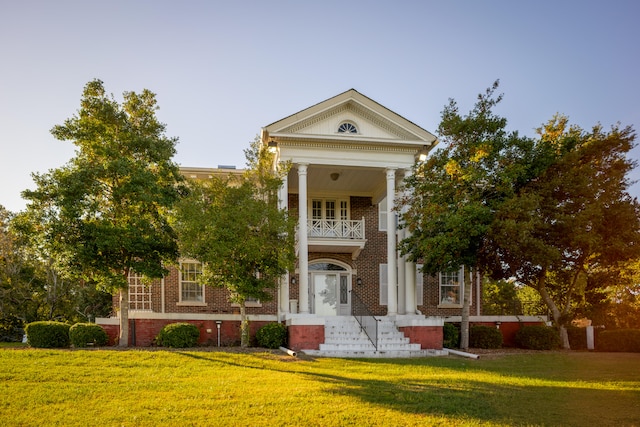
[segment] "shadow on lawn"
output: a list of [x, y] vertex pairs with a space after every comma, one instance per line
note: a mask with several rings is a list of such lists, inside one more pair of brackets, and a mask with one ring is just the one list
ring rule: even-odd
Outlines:
[[[640, 384], [635, 380], [619, 390], [604, 389], [593, 386], [587, 381], [573, 382], [569, 380], [553, 379], [543, 374], [538, 375], [520, 374], [509, 375], [495, 368], [493, 364], [485, 367], [468, 361], [446, 359], [425, 361], [420, 360], [355, 359], [348, 361], [354, 366], [354, 370], [344, 370], [344, 375], [322, 372], [328, 366], [312, 363], [294, 364], [280, 367], [273, 355], [249, 354], [239, 362], [237, 357], [209, 354], [177, 353], [181, 355], [208, 362], [243, 368], [265, 370], [299, 375], [333, 386], [324, 390], [334, 395], [354, 397], [364, 402], [411, 414], [445, 417], [460, 420], [509, 424], [614, 425], [635, 425], [640, 418]], [[372, 376], [375, 371], [386, 372], [381, 365], [405, 367], [409, 370], [426, 366], [436, 369], [442, 369], [443, 375], [423, 373], [403, 380], [363, 378], [363, 367], [371, 366], [367, 375]], [[478, 379], [477, 372], [482, 377], [486, 376], [487, 380]], [[304, 362], [314, 362], [308, 357]]]

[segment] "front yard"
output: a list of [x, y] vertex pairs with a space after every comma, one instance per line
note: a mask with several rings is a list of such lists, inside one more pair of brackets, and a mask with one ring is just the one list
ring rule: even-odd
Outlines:
[[569, 352], [490, 353], [475, 360], [454, 357], [392, 360], [368, 359], [348, 360], [301, 357], [293, 358], [277, 351], [255, 350], [244, 352], [209, 351], [121, 350], [105, 349], [83, 350], [45, 350], [1, 348], [0, 353], [0, 425], [129, 426], [195, 425], [210, 426], [305, 426], [520, 425], [614, 425], [621, 426], [640, 425], [640, 354]]

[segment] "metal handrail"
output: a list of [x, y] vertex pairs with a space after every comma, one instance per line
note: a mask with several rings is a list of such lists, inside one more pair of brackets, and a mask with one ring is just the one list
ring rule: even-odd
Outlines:
[[378, 320], [372, 313], [356, 292], [351, 291], [351, 314], [358, 322], [362, 331], [364, 331], [369, 340], [373, 345], [377, 352], [378, 346]]

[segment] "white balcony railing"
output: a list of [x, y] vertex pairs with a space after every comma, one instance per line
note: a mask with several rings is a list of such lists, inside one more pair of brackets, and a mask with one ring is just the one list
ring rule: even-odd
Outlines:
[[364, 218], [361, 220], [308, 220], [308, 236], [314, 238], [354, 239], [363, 240], [365, 236]]

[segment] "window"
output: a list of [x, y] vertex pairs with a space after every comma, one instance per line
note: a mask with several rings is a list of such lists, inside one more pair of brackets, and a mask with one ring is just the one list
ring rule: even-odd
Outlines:
[[203, 285], [199, 284], [198, 280], [202, 273], [202, 268], [200, 262], [182, 262], [180, 265], [180, 303], [204, 303], [204, 289]]
[[151, 285], [145, 285], [142, 280], [143, 278], [131, 270], [128, 277], [129, 287], [129, 309], [137, 311], [152, 311], [151, 298]]
[[439, 273], [439, 286], [440, 294], [439, 299], [441, 307], [442, 306], [450, 305], [460, 307], [462, 303], [463, 285], [463, 267], [457, 271]]
[[343, 237], [348, 230], [348, 225], [339, 221], [347, 221], [349, 218], [349, 202], [345, 199], [327, 199], [313, 198], [310, 203], [309, 209], [311, 213], [311, 217], [309, 235], [315, 237]]
[[339, 125], [338, 132], [339, 133], [353, 134], [357, 134], [358, 133], [357, 128], [353, 123], [348, 122], [344, 122]]

